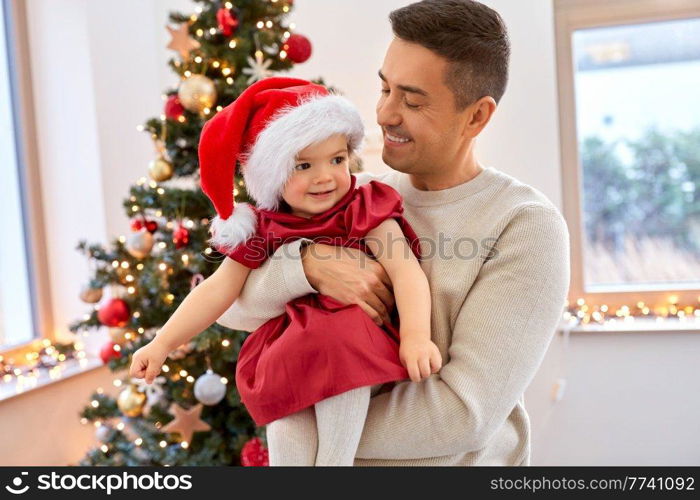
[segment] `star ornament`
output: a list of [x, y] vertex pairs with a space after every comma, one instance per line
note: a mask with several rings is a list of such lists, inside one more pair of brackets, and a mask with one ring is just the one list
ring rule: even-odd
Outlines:
[[200, 419], [201, 413], [203, 406], [201, 403], [196, 405], [189, 409], [184, 409], [176, 403], [173, 403], [170, 408], [170, 412], [175, 415], [175, 418], [161, 429], [161, 432], [173, 433], [175, 432], [180, 434], [181, 440], [190, 443], [194, 432], [199, 431], [207, 431], [211, 430], [210, 425]]
[[272, 62], [272, 59], [264, 60], [261, 52], [256, 52], [255, 59], [249, 56], [247, 57], [247, 61], [250, 67], [242, 69], [243, 74], [249, 75], [247, 82], [249, 85], [255, 82], [266, 78], [272, 74], [272, 71], [268, 69]]
[[201, 44], [190, 36], [188, 30], [188, 23], [181, 23], [177, 29], [174, 29], [169, 26], [166, 27], [172, 38], [170, 42], [167, 46], [167, 48], [178, 51], [182, 59], [185, 60], [189, 58], [189, 53], [193, 50], [199, 48]]

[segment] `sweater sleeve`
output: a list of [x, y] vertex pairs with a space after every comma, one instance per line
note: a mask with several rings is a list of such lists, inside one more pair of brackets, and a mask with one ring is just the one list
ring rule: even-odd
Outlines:
[[240, 296], [233, 304], [217, 321], [221, 325], [235, 330], [253, 331], [270, 319], [280, 315], [284, 312], [286, 303], [293, 299], [316, 291], [308, 282], [305, 276], [301, 262], [300, 249], [303, 242], [312, 240], [301, 238], [290, 243], [280, 246], [272, 256], [266, 260], [262, 266], [250, 272]]
[[569, 243], [567, 225], [557, 209], [536, 204], [520, 208], [505, 226], [455, 318], [448, 358], [440, 371], [421, 382], [401, 381], [388, 392], [372, 397], [356, 458], [409, 459], [443, 456], [475, 451], [484, 447], [507, 419], [538, 369], [562, 314], [569, 283]]
[[[301, 296], [317, 292], [309, 283], [305, 275], [300, 255], [300, 246], [303, 241], [312, 242], [307, 239], [298, 239], [293, 242], [282, 245], [258, 269], [254, 269], [250, 272], [240, 296], [234, 303], [217, 321], [220, 325], [234, 329], [248, 331], [252, 331], [270, 319], [280, 315], [284, 312], [286, 304], [292, 300]], [[357, 175], [357, 185], [365, 184], [375, 179], [379, 180], [384, 177], [363, 172]]]

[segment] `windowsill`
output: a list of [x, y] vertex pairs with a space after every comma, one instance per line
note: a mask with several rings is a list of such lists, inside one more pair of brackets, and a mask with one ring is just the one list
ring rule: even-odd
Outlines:
[[37, 377], [24, 376], [19, 381], [17, 377], [13, 377], [9, 382], [5, 382], [0, 379], [0, 405], [3, 402], [31, 391], [37, 390], [50, 385], [90, 371], [105, 365], [100, 358], [94, 358], [85, 358], [81, 361], [73, 359], [63, 362], [60, 371], [55, 369], [41, 369]]
[[651, 318], [636, 318], [632, 320], [610, 320], [604, 324], [592, 323], [582, 325], [570, 326], [564, 323], [560, 325], [558, 332], [563, 333], [661, 333], [700, 333], [700, 319], [694, 317], [681, 319], [677, 318], [662, 318], [659, 320]]

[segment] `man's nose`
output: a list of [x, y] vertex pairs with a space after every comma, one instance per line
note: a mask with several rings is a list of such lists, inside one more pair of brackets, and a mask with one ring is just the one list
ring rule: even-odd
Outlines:
[[395, 102], [390, 95], [388, 98], [380, 99], [376, 108], [377, 122], [381, 127], [401, 125], [402, 119]]

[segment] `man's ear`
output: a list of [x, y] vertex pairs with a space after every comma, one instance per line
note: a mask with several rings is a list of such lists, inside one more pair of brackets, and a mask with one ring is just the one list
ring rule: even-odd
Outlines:
[[473, 103], [466, 109], [467, 115], [465, 129], [465, 133], [472, 137], [478, 136], [479, 134], [488, 123], [495, 112], [497, 107], [495, 100], [490, 96], [484, 96]]

